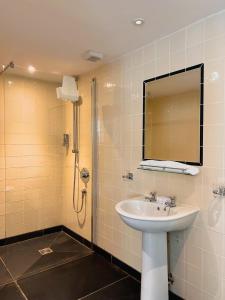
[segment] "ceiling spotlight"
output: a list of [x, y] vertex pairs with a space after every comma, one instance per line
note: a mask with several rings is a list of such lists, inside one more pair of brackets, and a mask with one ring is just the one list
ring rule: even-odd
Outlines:
[[139, 25], [137, 26], [142, 25], [144, 24], [144, 19], [142, 18], [135, 18], [137, 19], [133, 19], [135, 20], [133, 21], [135, 25]]
[[34, 66], [30, 65], [28, 67], [28, 72], [32, 74], [35, 73], [36, 69]]

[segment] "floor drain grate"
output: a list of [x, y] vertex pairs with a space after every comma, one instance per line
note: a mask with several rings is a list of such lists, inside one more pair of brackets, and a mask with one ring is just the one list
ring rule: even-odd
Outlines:
[[49, 248], [44, 248], [37, 251], [42, 255], [46, 255], [51, 253], [54, 251], [52, 249], [48, 247]]

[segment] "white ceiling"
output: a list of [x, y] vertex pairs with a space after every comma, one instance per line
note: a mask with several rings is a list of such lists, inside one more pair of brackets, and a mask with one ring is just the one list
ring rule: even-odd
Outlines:
[[[14, 60], [15, 64], [25, 67], [30, 64], [45, 72], [57, 72], [69, 74], [79, 74], [95, 68], [99, 64], [83, 61], [82, 56], [83, 52], [90, 49], [102, 52], [105, 56], [103, 63], [131, 50], [146, 44], [155, 39], [170, 33], [201, 18], [225, 8], [225, 0], [219, 0], [106, 0], [0, 0], [0, 63], [6, 63], [10, 60]], [[137, 17], [145, 18], [145, 25], [137, 28], [132, 24], [132, 20]]]

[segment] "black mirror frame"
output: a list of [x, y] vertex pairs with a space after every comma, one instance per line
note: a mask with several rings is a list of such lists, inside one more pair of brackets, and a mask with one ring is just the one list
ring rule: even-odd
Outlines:
[[197, 65], [196, 65], [176, 71], [169, 73], [156, 77], [149, 79], [143, 81], [143, 128], [142, 149], [142, 160], [149, 160], [152, 158], [146, 158], [144, 157], [145, 149], [145, 84], [149, 82], [172, 76], [185, 72], [200, 68], [200, 141], [199, 158], [199, 162], [178, 161], [177, 162], [185, 163], [186, 164], [191, 165], [202, 166], [203, 164], [203, 124], [204, 104], [204, 64], [202, 63]]

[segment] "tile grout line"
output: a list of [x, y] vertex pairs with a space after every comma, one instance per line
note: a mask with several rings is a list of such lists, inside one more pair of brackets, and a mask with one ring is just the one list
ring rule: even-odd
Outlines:
[[12, 275], [6, 264], [2, 258], [3, 257], [0, 257], [0, 261], [2, 261], [2, 262], [10, 276], [12, 280], [12, 281], [5, 284], [4, 285], [4, 286], [11, 283], [14, 283], [22, 295], [25, 300], [29, 300], [19, 285], [17, 281]]
[[0, 260], [6, 269], [10, 276], [12, 280], [13, 283], [15, 280], [7, 266], [5, 262], [1, 256], [0, 259]]
[[121, 270], [130, 277], [139, 283], [141, 283], [141, 280], [137, 279], [136, 277], [132, 275], [127, 271], [125, 270], [121, 267], [120, 267], [114, 263], [113, 262], [112, 260], [113, 256], [111, 255], [110, 263], [114, 266]]
[[[0, 257], [0, 262], [1, 260], [3, 264], [10, 276], [11, 281], [2, 285], [4, 286], [7, 284], [14, 283], [22, 295], [25, 300], [29, 300], [26, 295], [23, 291], [18, 282], [19, 279], [31, 278], [32, 277], [46, 271], [62, 266], [68, 263], [71, 263], [75, 261], [79, 261], [79, 260], [87, 257], [91, 255], [93, 255], [93, 251], [88, 247], [85, 244], [85, 248], [90, 250], [90, 253], [84, 255], [76, 259], [75, 257], [71, 257], [70, 259], [44, 269], [37, 272], [35, 272], [32, 274], [27, 274], [29, 275], [22, 277], [24, 278], [14, 278], [14, 277], [11, 273], [2, 257]], [[49, 245], [50, 247], [56, 242], [59, 237], [61, 232], [62, 232], [66, 235], [71, 239], [75, 241], [81, 245], [84, 246], [82, 243], [73, 238], [69, 235], [63, 231], [59, 231]], [[12, 243], [15, 245], [16, 243], [17, 245], [25, 241], [19, 241], [21, 242]], [[34, 237], [36, 238], [31, 238], [33, 239], [40, 238], [38, 237]]]
[[[130, 274], [126, 272], [127, 274], [127, 275], [140, 284], [141, 282], [141, 280], [137, 279], [135, 276], [131, 275]], [[124, 270], [124, 272], [125, 272], [125, 271]]]
[[81, 245], [94, 252], [93, 250], [86, 245], [80, 241], [76, 239], [63, 230], [62, 231], [62, 232], [75, 241]]
[[[48, 245], [50, 248], [57, 239], [62, 232], [74, 241], [75, 241], [86, 248], [90, 250], [90, 253], [83, 255], [82, 256], [78, 258], [74, 257], [70, 257], [70, 258], [63, 261], [47, 267], [35, 272], [35, 271], [27, 275], [23, 274], [24, 276], [20, 278], [14, 278], [9, 270], [6, 265], [6, 264], [1, 256], [0, 255], [0, 259], [10, 275], [10, 276], [12, 280], [11, 282], [15, 282], [20, 279], [22, 280], [23, 279], [27, 278], [32, 277], [46, 271], [62, 266], [68, 263], [74, 262], [89, 256], [93, 254], [94, 252], [89, 248], [85, 245], [83, 245], [83, 244], [72, 237], [65, 232], [63, 231], [52, 233], [57, 235], [54, 237], [53, 241], [48, 244]], [[22, 243], [27, 241], [21, 241], [11, 244], [9, 245], [14, 245]], [[31, 240], [39, 238], [41, 237], [39, 237], [35, 237], [27, 240]], [[61, 251], [64, 252], [68, 252], [66, 251]], [[67, 251], [70, 252], [72, 251]]]
[[79, 259], [71, 258], [70, 260], [62, 262], [62, 263], [55, 265], [40, 271], [32, 274], [27, 274], [29, 275], [22, 277], [24, 278], [14, 278], [14, 277], [11, 273], [2, 257], [0, 257], [0, 262], [1, 260], [3, 264], [10, 276], [12, 280], [12, 281], [9, 282], [5, 284], [2, 284], [5, 286], [7, 284], [14, 283], [17, 287], [21, 293], [23, 297], [27, 300], [29, 300], [21, 288], [17, 280], [20, 279], [30, 278], [43, 272], [59, 267], [68, 263], [72, 263], [72, 262], [77, 260], [77, 261], [83, 258], [87, 257], [91, 255], [93, 255], [93, 253], [89, 253], [91, 254], [85, 255], [84, 256], [77, 258]]
[[[4, 247], [8, 247], [23, 243], [41, 238], [45, 236], [56, 234], [56, 235], [52, 241], [48, 245], [48, 247], [52, 248], [51, 247], [59, 237], [59, 236], [62, 232], [64, 234], [72, 240], [79, 244], [80, 245], [90, 251], [90, 254], [85, 255], [80, 258], [82, 258], [91, 254], [96, 254], [102, 257], [104, 257], [104, 255], [102, 255], [96, 251], [92, 249], [88, 246], [83, 243], [83, 242], [78, 240], [62, 229], [62, 230], [56, 232], [44, 234], [40, 236], [34, 237], [19, 241], [4, 245], [1, 246]], [[123, 272], [124, 272], [138, 281], [140, 281], [133, 276], [128, 272], [124, 270], [124, 269], [120, 267], [112, 261], [114, 257], [112, 254], [108, 253], [110, 256], [110, 263], [118, 267], [118, 268], [123, 270]], [[75, 251], [60, 251], [56, 250], [56, 252], [62, 253], [62, 252], [66, 253], [73, 252]], [[67, 262], [66, 260], [63, 264]], [[53, 252], [55, 252], [54, 249]], [[55, 265], [58, 266], [58, 265], [59, 264]], [[0, 257], [1, 259], [1, 255]], [[106, 260], [108, 260], [107, 258]], [[2, 259], [3, 261], [3, 258]]]
[[94, 294], [98, 293], [98, 292], [107, 288], [117, 283], [118, 283], [123, 280], [129, 277], [129, 275], [128, 275], [126, 276], [125, 276], [122, 278], [107, 285], [94, 291], [95, 292], [92, 292], [84, 296], [85, 297], [78, 298], [78, 300], [82, 300]]
[[39, 236], [32, 237], [30, 238], [26, 238], [22, 240], [14, 242], [7, 244], [0, 245], [0, 247], [6, 247], [12, 245], [20, 244], [25, 242], [28, 241], [29, 241], [40, 238], [45, 236], [55, 234], [60, 232], [54, 232], [45, 234], [44, 233]]
[[57, 240], [59, 234], [62, 233], [63, 233], [73, 240], [75, 241], [84, 247], [85, 247], [90, 250], [93, 251], [93, 250], [86, 245], [84, 244], [80, 241], [73, 237], [62, 229], [62, 230], [56, 232], [48, 233], [45, 234], [44, 232], [42, 235], [30, 238], [25, 239], [20, 241], [18, 241], [11, 243], [3, 245], [0, 245], [0, 247], [6, 247], [12, 245], [20, 244], [26, 242], [26, 241], [30, 241], [36, 239], [46, 236], [56, 234], [56, 236], [50, 244], [49, 246], [48, 244], [49, 248], [52, 244], [53, 243]]
[[[25, 275], [24, 277], [20, 278], [14, 278], [6, 265], [6, 264], [1, 256], [0, 255], [0, 259], [8, 272], [12, 280], [11, 283], [15, 283], [15, 284], [22, 294], [25, 299], [28, 300], [22, 289], [17, 281], [18, 280], [22, 280], [26, 278], [30, 278], [41, 273], [48, 271], [72, 262], [78, 261], [92, 255], [96, 253], [96, 254], [101, 256], [97, 251], [97, 253], [89, 248], [89, 247], [85, 245], [80, 241], [72, 237], [67, 233], [62, 230], [62, 231], [56, 233], [56, 235], [49, 245], [51, 247], [57, 240], [62, 232], [71, 239], [82, 246], [91, 251], [91, 253], [85, 255], [78, 258], [77, 259], [72, 257], [68, 260], [62, 262], [48, 267], [33, 273]], [[124, 273], [124, 277], [105, 286], [95, 291], [80, 298], [78, 299], [84, 299], [90, 295], [94, 294], [121, 281], [126, 278], [130, 277], [139, 282], [139, 280], [138, 280], [127, 272], [122, 269]], [[113, 263], [112, 258], [113, 257], [111, 254], [111, 258], [109, 263], [116, 266], [117, 268], [121, 269], [121, 268]], [[20, 241], [12, 244], [16, 244], [24, 242], [25, 241]], [[41, 238], [39, 237], [35, 237], [31, 239]]]
[[57, 241], [60, 236], [60, 234], [64, 231], [60, 230], [62, 231], [57, 232], [55, 237], [52, 241], [51, 243], [50, 241], [49, 247], [51, 248], [56, 241]]
[[21, 293], [24, 298], [24, 299], [29, 300], [24, 292], [20, 286], [17, 281], [15, 283], [17, 287]]
[[19, 278], [19, 280], [21, 280], [32, 277], [39, 274], [56, 268], [64, 265], [70, 263], [74, 262], [89, 256], [94, 254], [92, 253], [90, 253], [90, 254], [82, 256], [76, 259], [77, 258], [72, 258], [67, 261], [62, 262], [51, 266], [47, 267], [44, 269], [28, 274], [27, 273], [27, 277], [24, 273], [24, 276]]

